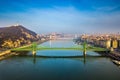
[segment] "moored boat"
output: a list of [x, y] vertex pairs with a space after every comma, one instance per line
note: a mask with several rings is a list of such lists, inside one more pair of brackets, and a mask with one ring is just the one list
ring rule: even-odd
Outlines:
[[112, 62], [118, 65], [120, 65], [120, 61], [114, 60], [112, 60]]

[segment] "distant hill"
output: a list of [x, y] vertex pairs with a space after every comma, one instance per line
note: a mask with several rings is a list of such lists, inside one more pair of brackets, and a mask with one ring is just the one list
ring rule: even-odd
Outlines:
[[40, 37], [34, 32], [30, 30], [27, 29], [21, 25], [15, 25], [13, 26], [0, 28], [0, 47], [5, 48], [11, 48], [20, 46], [26, 44], [30, 44], [31, 42], [39, 40]]

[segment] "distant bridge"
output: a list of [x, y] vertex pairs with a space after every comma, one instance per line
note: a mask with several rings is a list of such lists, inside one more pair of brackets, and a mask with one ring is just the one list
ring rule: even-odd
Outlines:
[[73, 37], [67, 37], [69, 38], [66, 37], [64, 38], [55, 38], [58, 40], [73, 40], [75, 38]]

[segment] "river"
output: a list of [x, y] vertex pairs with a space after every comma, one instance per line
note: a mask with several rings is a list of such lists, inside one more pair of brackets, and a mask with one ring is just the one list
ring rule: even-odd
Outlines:
[[[41, 55], [46, 56], [70, 56], [83, 55], [82, 51], [72, 50], [40, 50], [42, 51], [37, 51], [36, 56], [36, 57], [29, 56], [33, 54], [30, 52], [28, 52], [28, 56], [18, 56], [11, 57], [4, 60], [0, 61], [0, 80], [120, 80], [120, 68], [113, 63], [110, 58], [102, 57], [98, 54], [95, 52], [89, 52], [88, 50], [87, 54], [92, 56], [94, 57], [89, 57], [83, 58], [85, 57], [75, 58], [45, 58], [37, 57], [37, 56]], [[49, 41], [38, 45], [39, 47], [43, 46], [50, 47], [68, 47], [75, 46], [75, 45], [72, 40], [52, 40], [54, 41]]]

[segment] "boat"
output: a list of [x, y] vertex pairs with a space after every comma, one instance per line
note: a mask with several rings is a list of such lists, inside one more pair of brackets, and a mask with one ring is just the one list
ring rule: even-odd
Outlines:
[[112, 60], [112, 62], [118, 65], [120, 65], [120, 61], [116, 60]]

